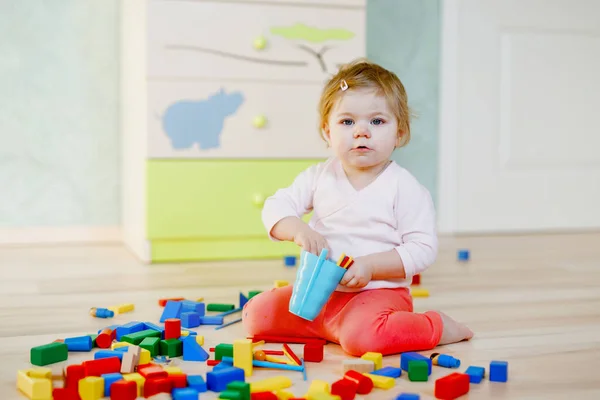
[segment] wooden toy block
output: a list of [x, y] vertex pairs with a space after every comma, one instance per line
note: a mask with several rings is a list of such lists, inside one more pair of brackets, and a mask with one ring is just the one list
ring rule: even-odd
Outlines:
[[279, 288], [284, 287], [289, 285], [289, 282], [285, 280], [275, 280], [274, 282], [274, 286], [275, 288]]
[[235, 392], [240, 394], [240, 399], [243, 400], [250, 400], [251, 398], [251, 393], [250, 384], [242, 381], [235, 381], [229, 383], [226, 388], [227, 391]]
[[120, 372], [123, 373], [131, 373], [135, 372], [136, 364], [137, 366], [136, 359], [135, 354], [134, 354], [130, 352], [125, 352], [121, 361], [121, 365]]
[[141, 349], [140, 347], [139, 360], [138, 364], [140, 365], [144, 365], [150, 363], [152, 358], [150, 352], [146, 349]]
[[204, 316], [206, 311], [206, 307], [205, 303], [201, 302], [197, 302], [188, 300], [185, 300], [181, 302], [181, 313], [188, 312], [195, 312], [199, 314], [200, 316]]
[[234, 367], [243, 368], [246, 378], [252, 376], [253, 370], [253, 352], [252, 341], [249, 339], [235, 339], [233, 345], [233, 363]]
[[307, 400], [341, 400], [340, 396], [322, 392], [320, 393], [316, 393], [308, 397], [307, 396]]
[[145, 349], [149, 351], [151, 356], [152, 357], [156, 356], [160, 354], [160, 342], [161, 342], [160, 338], [156, 337], [145, 337], [139, 345], [139, 347]]
[[158, 300], [158, 305], [161, 307], [165, 307], [168, 301], [180, 302], [181, 301], [185, 300], [185, 298], [181, 297], [176, 297], [172, 298], [163, 298]]
[[272, 391], [288, 388], [292, 386], [292, 382], [290, 378], [286, 376], [276, 376], [253, 382], [250, 385], [250, 391], [253, 393], [257, 392]]
[[92, 344], [94, 348], [98, 346], [97, 345], [96, 340], [98, 335], [96, 334], [91, 334], [89, 335], [92, 340]]
[[313, 380], [310, 385], [307, 394], [304, 396], [309, 399], [318, 394], [322, 393], [329, 394], [330, 390], [329, 383], [325, 381], [321, 380]]
[[175, 318], [180, 318], [182, 303], [181, 301], [174, 301], [168, 300], [164, 308], [163, 312], [160, 318], [160, 322], [163, 323], [168, 319]]
[[44, 378], [39, 378], [31, 377], [29, 374], [31, 370], [17, 370], [17, 388], [31, 400], [52, 400], [52, 383], [50, 379]]
[[183, 374], [183, 372], [181, 368], [173, 366], [166, 366], [168, 367], [164, 367], [163, 369], [168, 375], [179, 374]]
[[221, 316], [200, 316], [200, 325], [223, 325], [223, 321], [225, 319]]
[[82, 400], [98, 400], [104, 398], [104, 379], [100, 377], [94, 376], [89, 376], [84, 378], [79, 381], [78, 393]]
[[410, 381], [424, 382], [428, 380], [428, 365], [426, 361], [418, 360], [412, 360], [414, 361], [409, 361], [408, 366], [408, 377]]
[[119, 326], [115, 329], [115, 338], [117, 341], [121, 341], [122, 336], [142, 331], [146, 329], [145, 324], [137, 321], [133, 321], [126, 324]]
[[228, 311], [232, 310], [236, 308], [234, 304], [211, 303], [210, 303], [206, 306], [206, 310], [209, 311], [217, 311], [221, 312]]
[[172, 399], [175, 400], [197, 400], [199, 395], [199, 393], [195, 390], [191, 388], [178, 388], [173, 390], [172, 395]]
[[143, 389], [144, 397], [147, 398], [155, 395], [161, 393], [171, 393], [172, 389], [172, 382], [166, 377], [162, 377], [160, 378], [146, 379]]
[[372, 374], [368, 373], [363, 374], [373, 381], [373, 386], [377, 388], [384, 389], [389, 389], [395, 386], [395, 382], [394, 378], [389, 377], [385, 376]]
[[136, 400], [138, 393], [138, 387], [136, 381], [131, 381], [124, 380], [113, 383], [111, 386], [111, 391], [110, 400]]
[[172, 384], [173, 389], [174, 388], [182, 388], [187, 387], [187, 375], [183, 373], [177, 373], [175, 374], [169, 374], [169, 378]]
[[85, 377], [85, 370], [83, 365], [70, 365], [65, 368], [65, 387], [72, 389], [76, 391], [78, 390], [78, 382]]
[[416, 297], [429, 297], [429, 292], [427, 289], [419, 288], [411, 288], [410, 291], [410, 293], [413, 298]]
[[195, 328], [200, 326], [201, 322], [201, 317], [199, 313], [195, 312], [185, 312], [181, 314], [181, 325], [185, 328]]
[[50, 368], [34, 368], [27, 370], [28, 372], [28, 376], [32, 378], [44, 379], [48, 379], [52, 380], [52, 369]]
[[255, 296], [263, 292], [261, 291], [263, 290], [252, 290], [254, 291], [249, 291], [248, 296], [248, 300], [249, 300]]
[[332, 383], [331, 390], [331, 394], [339, 396], [343, 400], [353, 400], [357, 394], [358, 385], [355, 381], [343, 378], [339, 380]]
[[30, 360], [31, 364], [38, 366], [43, 366], [54, 363], [67, 360], [68, 356], [68, 348], [66, 344], [57, 342], [31, 348], [30, 353]]
[[150, 322], [144, 322], [144, 329], [142, 330], [152, 330], [160, 332], [161, 336], [159, 337], [164, 338], [164, 330], [165, 332], [164, 326], [161, 326], [157, 324]]
[[294, 394], [288, 391], [282, 390], [278, 390], [274, 392], [277, 397], [278, 400], [291, 400], [295, 397]]
[[198, 344], [197, 340], [193, 337], [188, 337], [183, 339], [183, 361], [205, 361], [209, 359], [209, 354]]
[[508, 363], [505, 361], [500, 361], [494, 360], [490, 362], [489, 373], [489, 380], [493, 382], [507, 382], [508, 378]]
[[125, 347], [131, 346], [131, 343], [125, 342], [113, 342], [111, 345], [110, 349], [113, 350], [114, 350]]
[[112, 343], [116, 338], [116, 329], [106, 328], [102, 330], [101, 330], [96, 338], [95, 342], [97, 347], [106, 349], [110, 348], [110, 347]]
[[315, 344], [320, 344], [324, 346], [326, 344], [326, 340], [320, 338], [312, 337], [300, 337], [288, 336], [266, 335], [255, 335], [251, 338], [254, 342], [263, 341], [266, 343], [271, 343], [306, 344], [310, 343]]
[[80, 400], [80, 398], [77, 389], [59, 388], [53, 388], [52, 392], [52, 396], [51, 399], [56, 400]]
[[201, 375], [187, 375], [187, 381], [188, 387], [194, 388], [196, 390], [200, 393], [205, 392], [207, 391], [207, 387], [206, 383], [204, 379]]
[[373, 380], [357, 371], [351, 370], [344, 373], [344, 378], [347, 379], [352, 380], [356, 382], [358, 386], [357, 393], [360, 394], [367, 394], [371, 392], [373, 388], [374, 384], [373, 385]]
[[431, 359], [420, 354], [415, 352], [407, 352], [401, 354], [400, 365], [401, 369], [408, 372], [408, 368], [409, 362], [415, 360], [419, 360], [424, 361], [428, 363], [428, 374], [431, 374], [432, 368], [432, 363]]
[[385, 376], [393, 378], [398, 378], [402, 375], [402, 370], [399, 368], [394, 367], [390, 366], [387, 366], [380, 369], [373, 371], [372, 374], [377, 375]]
[[444, 377], [440, 378], [435, 381], [435, 385], [434, 394], [436, 398], [443, 399], [455, 399], [468, 393], [470, 388], [468, 375], [462, 373], [454, 372]]
[[367, 373], [371, 372], [375, 370], [375, 366], [374, 362], [370, 360], [358, 359], [345, 359], [342, 364], [344, 373], [350, 370], [354, 370], [363, 373]]
[[297, 258], [298, 257], [291, 255], [289, 255], [284, 257], [284, 265], [288, 267], [292, 267], [296, 266]]
[[136, 396], [141, 396], [143, 392], [143, 388], [145, 383], [145, 378], [140, 374], [136, 372], [137, 373], [128, 374], [124, 374], [122, 378], [126, 381], [131, 381], [135, 382], [137, 387], [137, 391]]
[[122, 374], [118, 373], [114, 373], [110, 374], [105, 374], [100, 377], [104, 380], [104, 397], [110, 397], [110, 393], [112, 384], [123, 379]]
[[229, 383], [236, 381], [245, 381], [244, 370], [240, 368], [234, 367], [227, 367], [215, 371], [214, 369], [206, 374], [207, 389], [212, 391], [219, 392], [224, 391]]
[[84, 369], [84, 373], [85, 377], [95, 376], [99, 377], [104, 374], [120, 372], [121, 363], [118, 357], [111, 357], [109, 358], [105, 358], [94, 360], [90, 360], [82, 362]]
[[106, 308], [92, 307], [89, 312], [90, 315], [97, 318], [113, 318], [115, 314], [114, 311], [110, 310]]
[[436, 365], [447, 368], [459, 368], [461, 363], [460, 360], [449, 355], [437, 353], [432, 353], [430, 356], [433, 365]]
[[252, 400], [277, 400], [277, 396], [272, 392], [256, 392], [258, 393], [253, 393], [251, 397]]
[[124, 351], [105, 350], [101, 350], [94, 353], [94, 359], [100, 359], [105, 358], [116, 357], [120, 360], [122, 359], [124, 352]]
[[150, 337], [156, 337], [161, 338], [161, 332], [151, 329], [147, 329], [142, 331], [136, 332], [122, 336], [121, 341], [127, 342], [135, 345], [139, 345], [145, 338]]
[[398, 396], [397, 396], [395, 400], [420, 400], [420, 396], [418, 394], [408, 393], [402, 393]]
[[459, 249], [457, 252], [457, 257], [458, 261], [464, 262], [468, 261], [470, 257], [470, 253], [468, 249]]
[[324, 346], [320, 344], [310, 343], [306, 343], [303, 348], [303, 357], [305, 362], [320, 362], [323, 360], [324, 352]]
[[422, 275], [418, 274], [412, 277], [411, 285], [420, 285], [421, 281], [421, 276]]
[[382, 364], [383, 358], [381, 353], [369, 352], [367, 352], [361, 356], [361, 359], [366, 360], [372, 361], [375, 365], [375, 369], [377, 370], [382, 368]]
[[226, 389], [226, 390], [219, 393], [219, 399], [230, 400], [241, 400], [242, 398], [242, 394], [236, 391], [234, 391]]
[[470, 379], [470, 383], [472, 383], [479, 384], [484, 377], [485, 375], [485, 370], [483, 367], [475, 366], [470, 366], [466, 369], [465, 374], [469, 375]]
[[87, 352], [91, 351], [93, 347], [93, 343], [92, 338], [88, 335], [76, 337], [69, 338], [65, 338], [63, 342], [67, 345], [68, 351], [74, 351], [72, 352], [78, 351]]
[[196, 339], [197, 343], [201, 346], [205, 345], [204, 344], [204, 336], [198, 335], [197, 334]]
[[125, 303], [117, 306], [118, 310], [118, 313], [121, 314], [134, 311], [135, 307], [133, 303]]
[[151, 364], [146, 366], [140, 366], [138, 369], [138, 373], [147, 380], [153, 379], [164, 378], [168, 378], [168, 374], [163, 368], [158, 365]]

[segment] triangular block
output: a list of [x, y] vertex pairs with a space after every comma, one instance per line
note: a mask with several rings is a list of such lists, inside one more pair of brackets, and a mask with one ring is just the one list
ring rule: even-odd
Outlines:
[[192, 336], [188, 336], [183, 339], [183, 361], [204, 361], [208, 360], [209, 354], [197, 343], [196, 337]]

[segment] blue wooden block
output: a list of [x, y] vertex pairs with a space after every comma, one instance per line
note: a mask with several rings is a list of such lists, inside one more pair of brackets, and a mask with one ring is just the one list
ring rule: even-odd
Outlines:
[[415, 352], [401, 353], [401, 369], [408, 372], [408, 365], [410, 361], [426, 361], [428, 365], [428, 375], [431, 375], [432, 369], [432, 363], [431, 359], [420, 354]]
[[187, 312], [195, 312], [199, 314], [201, 316], [205, 315], [206, 307], [205, 308], [205, 303], [201, 302], [197, 302], [188, 300], [185, 300], [181, 301], [182, 306], [181, 311], [182, 313]]
[[296, 256], [285, 256], [284, 259], [285, 266], [291, 267], [296, 266], [297, 258]]
[[122, 374], [118, 373], [112, 373], [108, 374], [104, 374], [100, 376], [104, 379], [104, 397], [110, 397], [110, 386], [115, 382], [123, 379], [123, 378]]
[[507, 382], [508, 376], [508, 362], [494, 360], [490, 362], [489, 373], [489, 380], [496, 382]]
[[120, 361], [121, 359], [122, 361], [123, 353], [125, 352], [113, 350], [100, 350], [95, 353], [94, 354], [94, 359], [100, 359], [114, 357], [118, 357]]
[[223, 319], [225, 319], [221, 316], [201, 316], [200, 319], [200, 324], [203, 325], [222, 325], [223, 323]]
[[181, 325], [185, 328], [194, 328], [200, 326], [200, 314], [196, 312], [183, 312], [181, 315]]
[[123, 352], [123, 353], [128, 351], [128, 348], [131, 346], [122, 346], [117, 348], [116, 348], [112, 351], [116, 351]]
[[233, 367], [233, 364], [230, 362], [226, 361], [222, 361], [214, 366], [213, 367], [213, 371], [217, 371], [219, 370], [228, 368]]
[[166, 304], [160, 319], [160, 322], [163, 323], [168, 319], [175, 318], [180, 318], [182, 303], [179, 301], [175, 301], [169, 300]]
[[189, 388], [179, 388], [173, 389], [172, 394], [172, 396], [173, 400], [198, 400], [199, 398], [199, 393], [197, 390], [187, 387]]
[[196, 338], [192, 336], [184, 337], [183, 344], [183, 361], [205, 361], [209, 358], [209, 354], [198, 344]]
[[248, 302], [248, 298], [242, 293], [240, 291], [239, 296], [239, 307], [241, 308]]
[[217, 392], [224, 391], [229, 383], [235, 381], [240, 381], [245, 382], [244, 370], [240, 368], [234, 367], [228, 367], [230, 368], [225, 368], [215, 371], [213, 368], [213, 371], [207, 373], [207, 386], [208, 390]]
[[457, 256], [459, 261], [468, 261], [470, 257], [470, 255], [469, 250], [465, 249], [459, 249], [458, 252]]
[[403, 393], [396, 397], [396, 400], [419, 400], [420, 398], [421, 397], [417, 394], [409, 393]]
[[93, 346], [93, 342], [92, 338], [88, 335], [83, 336], [68, 338], [64, 339], [64, 343], [67, 345], [68, 351], [84, 351], [88, 352], [92, 350]]
[[485, 375], [485, 369], [482, 367], [474, 366], [470, 366], [466, 369], [465, 374], [469, 375], [470, 379], [470, 383], [474, 383], [479, 384]]
[[120, 341], [121, 337], [132, 333], [139, 332], [145, 330], [145, 326], [142, 322], [133, 321], [123, 325], [122, 325], [116, 328], [116, 341]]
[[196, 390], [200, 393], [208, 391], [207, 386], [207, 385], [204, 379], [201, 375], [187, 375], [187, 381], [188, 387], [192, 388]]
[[371, 374], [379, 375], [393, 378], [397, 378], [401, 376], [402, 370], [399, 368], [394, 367], [390, 366], [386, 366], [378, 370], [371, 372]]

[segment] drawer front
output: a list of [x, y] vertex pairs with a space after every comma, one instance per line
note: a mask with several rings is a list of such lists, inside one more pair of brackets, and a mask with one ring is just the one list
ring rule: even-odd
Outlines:
[[175, 1], [157, 1], [149, 3], [148, 14], [147, 40], [148, 74], [149, 78], [190, 78], [310, 81], [320, 83], [338, 69], [338, 65], [366, 55], [365, 32], [365, 10], [360, 8], [310, 7], [298, 5], [258, 4], [231, 2]]
[[149, 93], [148, 128], [148, 157], [153, 158], [254, 158], [326, 158], [330, 153], [319, 131], [317, 108], [321, 87], [316, 84], [291, 84], [230, 82], [222, 84], [215, 82], [192, 81], [188, 82], [150, 82], [148, 86]]
[[148, 165], [148, 240], [171, 239], [221, 239], [226, 238], [267, 237], [261, 218], [262, 202], [280, 188], [290, 185], [300, 172], [320, 160], [274, 161], [265, 160], [257, 161], [169, 161], [149, 160]]

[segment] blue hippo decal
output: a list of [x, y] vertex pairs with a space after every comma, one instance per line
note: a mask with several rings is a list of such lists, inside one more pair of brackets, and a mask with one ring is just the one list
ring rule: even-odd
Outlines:
[[244, 98], [241, 92], [226, 93], [222, 87], [218, 92], [203, 100], [185, 100], [179, 101], [169, 106], [162, 117], [163, 128], [169, 138], [174, 149], [189, 149], [197, 142], [201, 150], [211, 149], [220, 147], [220, 138], [223, 128], [225, 118], [235, 113], [243, 102]]

